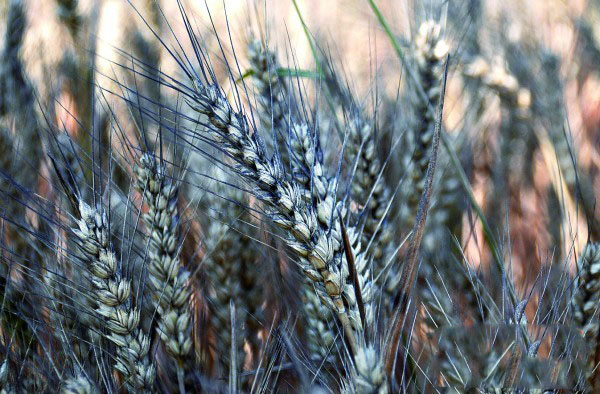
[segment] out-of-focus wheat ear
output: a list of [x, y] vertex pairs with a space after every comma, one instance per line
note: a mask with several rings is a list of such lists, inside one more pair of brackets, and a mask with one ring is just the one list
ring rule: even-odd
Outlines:
[[[600, 42], [597, 38], [594, 31], [593, 13], [584, 12], [582, 17], [574, 19], [577, 36], [577, 52], [581, 64], [587, 66], [583, 67], [578, 67], [576, 79], [578, 90], [580, 89], [590, 73], [594, 71], [594, 67], [592, 65], [600, 63]], [[593, 7], [595, 3], [591, 2], [587, 2], [588, 7]]]
[[81, 17], [78, 10], [79, 0], [56, 0], [57, 6], [57, 12], [59, 20], [67, 27], [72, 37], [76, 37], [78, 33], [81, 21]]
[[383, 269], [387, 255], [383, 255], [393, 236], [392, 232], [385, 217], [388, 211], [388, 203], [391, 194], [382, 173], [382, 166], [379, 160], [374, 130], [372, 125], [364, 121], [361, 117], [357, 116], [351, 122], [348, 129], [349, 134], [345, 154], [347, 165], [352, 176], [352, 199], [358, 206], [359, 220], [364, 220], [364, 224], [362, 236], [362, 242], [365, 247], [370, 244], [368, 252], [374, 259], [374, 273], [376, 277]]
[[407, 152], [410, 156], [411, 165], [410, 176], [411, 187], [405, 188], [410, 190], [407, 196], [407, 207], [408, 211], [404, 213], [406, 227], [411, 227], [414, 221], [417, 206], [425, 184], [425, 174], [428, 166], [435, 123], [434, 112], [429, 109], [434, 107], [439, 100], [441, 89], [441, 82], [443, 74], [443, 62], [449, 52], [449, 46], [442, 36], [441, 24], [429, 19], [421, 24], [414, 40], [415, 76], [425, 94], [427, 101], [420, 95], [416, 95], [414, 106], [414, 122], [407, 136], [410, 141], [410, 148]]
[[568, 132], [565, 132], [565, 114], [566, 108], [564, 103], [562, 78], [560, 72], [560, 59], [555, 55], [551, 53], [544, 53], [542, 57], [542, 91], [541, 98], [544, 116], [547, 117], [547, 132], [554, 146], [559, 167], [564, 181], [572, 192], [575, 188], [577, 180], [575, 163], [576, 163], [574, 148]]
[[330, 310], [319, 298], [309, 282], [305, 280], [302, 291], [303, 295], [301, 300], [303, 313], [306, 319], [305, 334], [307, 356], [312, 360], [320, 362], [336, 352], [335, 346], [336, 336], [334, 329], [335, 325], [335, 319]]
[[575, 281], [574, 294], [571, 303], [574, 323], [590, 346], [590, 353], [588, 354], [587, 373], [588, 382], [592, 390], [600, 390], [600, 373], [599, 369], [600, 361], [600, 341], [599, 343], [600, 325], [599, 309], [600, 307], [600, 244], [596, 243], [588, 243], [584, 249], [577, 262], [578, 274]]
[[[592, 182], [588, 174], [582, 172], [578, 165], [577, 150], [569, 132], [564, 95], [563, 78], [560, 72], [560, 60], [557, 55], [548, 52], [542, 54], [540, 82], [540, 90], [536, 96], [540, 102], [537, 109], [547, 131], [548, 136], [554, 147], [555, 157], [560, 173], [560, 181], [564, 182], [572, 198], [578, 200], [589, 222], [594, 224], [590, 226], [590, 230], [594, 237], [598, 235], [598, 226], [594, 211], [596, 199]], [[560, 200], [565, 197], [559, 196]]]
[[484, 26], [486, 7], [485, 1], [481, 0], [465, 0], [467, 1], [448, 4], [448, 14], [444, 21], [448, 24], [448, 28], [451, 32], [450, 36], [455, 37], [460, 37], [460, 45], [461, 57], [465, 58], [469, 58], [478, 54], [481, 52], [480, 36]]
[[190, 308], [191, 290], [188, 283], [190, 274], [183, 266], [180, 260], [180, 217], [178, 211], [178, 187], [175, 181], [167, 177], [165, 168], [152, 154], [146, 153], [141, 156], [139, 164], [135, 169], [137, 177], [136, 186], [149, 210], [141, 215], [147, 228], [149, 240], [148, 249], [148, 272], [153, 302], [158, 313], [157, 331], [169, 354], [176, 360], [178, 369], [182, 369], [192, 349], [193, 343], [191, 332], [191, 324], [192, 316]]
[[61, 172], [62, 180], [68, 183], [68, 186], [72, 188], [76, 195], [85, 200], [85, 199], [88, 194], [87, 185], [85, 181], [85, 175], [82, 162], [80, 160], [75, 143], [67, 133], [60, 133], [56, 138], [56, 142], [58, 150], [55, 154], [55, 164], [57, 164], [57, 170]]
[[22, 185], [33, 188], [37, 185], [37, 175], [43, 152], [41, 142], [38, 133], [40, 129], [36, 109], [37, 105], [34, 94], [33, 88], [27, 79], [23, 63], [20, 54], [24, 36], [27, 26], [25, 7], [23, 0], [11, 0], [8, 5], [4, 43], [0, 65], [0, 114], [13, 120], [17, 135], [27, 142], [22, 145], [22, 155], [27, 158], [27, 165], [31, 170], [22, 172], [28, 173], [28, 178], [20, 180]]
[[[445, 257], [451, 252], [453, 244], [452, 237], [456, 237], [460, 242], [462, 229], [462, 218], [466, 203], [466, 198], [458, 175], [452, 166], [448, 157], [443, 151], [440, 155], [440, 176], [437, 181], [438, 187], [434, 190], [433, 204], [428, 219], [427, 228], [422, 245], [424, 252], [430, 255], [436, 255]], [[461, 157], [470, 159], [471, 155], [470, 148], [464, 141], [464, 136], [460, 135], [447, 135], [450, 141], [457, 151], [462, 151]], [[461, 163], [465, 168], [468, 160], [461, 158]]]
[[100, 392], [90, 380], [85, 376], [81, 374], [77, 376], [72, 377], [62, 382], [61, 387], [61, 394], [95, 394]]
[[9, 363], [7, 359], [0, 364], [0, 394], [11, 394], [16, 393], [16, 391], [9, 381]]
[[276, 143], [283, 167], [289, 168], [289, 153], [287, 125], [286, 118], [291, 107], [286, 100], [286, 87], [282, 77], [278, 73], [279, 66], [275, 53], [265, 47], [261, 40], [253, 39], [248, 45], [248, 58], [252, 74], [252, 79], [257, 95], [256, 99], [259, 105], [258, 117], [260, 121], [262, 133], [270, 153], [274, 153]]
[[486, 87], [498, 95], [503, 109], [503, 116], [501, 124], [501, 135], [500, 146], [494, 164], [495, 169], [493, 178], [494, 192], [486, 209], [489, 213], [491, 228], [503, 229], [503, 205], [506, 200], [509, 189], [511, 179], [521, 181], [528, 172], [527, 167], [531, 164], [526, 158], [527, 144], [533, 133], [528, 131], [531, 127], [532, 111], [532, 95], [530, 90], [522, 86], [517, 78], [503, 67], [497, 66], [491, 66], [481, 57], [475, 59], [465, 67], [463, 72], [466, 77], [478, 80]]
[[[215, 352], [218, 357], [218, 362], [223, 374], [227, 373], [230, 363], [225, 355], [229, 354], [231, 349], [231, 319], [229, 305], [230, 301], [235, 302], [237, 327], [236, 344], [238, 364], [243, 366], [246, 355], [244, 348], [246, 339], [255, 358], [259, 350], [257, 335], [261, 325], [263, 297], [259, 293], [264, 284], [261, 277], [259, 261], [260, 253], [252, 239], [253, 228], [249, 225], [252, 218], [249, 210], [245, 208], [248, 200], [244, 192], [236, 187], [218, 183], [212, 188], [214, 193], [207, 196], [206, 203], [210, 222], [205, 226], [204, 240], [206, 257], [203, 266], [211, 285], [205, 287], [211, 313], [211, 324], [215, 334]], [[229, 183], [227, 174], [221, 173], [220, 181]]]
[[362, 344], [354, 356], [353, 363], [350, 370], [350, 377], [343, 385], [343, 393], [350, 394], [386, 394], [390, 392], [387, 375], [386, 375], [383, 361], [381, 357], [381, 352], [371, 345]]
[[124, 375], [126, 388], [132, 393], [145, 392], [150, 392], [154, 384], [155, 370], [149, 355], [150, 340], [147, 334], [143, 333], [139, 327], [140, 313], [132, 304], [132, 298], [130, 281], [123, 278], [120, 264], [111, 247], [109, 226], [107, 214], [102, 208], [93, 208], [79, 200], [77, 228], [71, 229], [78, 242], [78, 246], [88, 266], [90, 277], [90, 281], [93, 285], [96, 299], [96, 313], [101, 316], [104, 321], [107, 339], [111, 341], [116, 347], [116, 361], [115, 368]]

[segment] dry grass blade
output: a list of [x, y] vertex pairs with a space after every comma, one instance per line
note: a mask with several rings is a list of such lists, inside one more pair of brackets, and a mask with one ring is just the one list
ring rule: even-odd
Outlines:
[[398, 290], [399, 302], [394, 318], [395, 322], [391, 329], [391, 345], [388, 349], [388, 353], [386, 357], [386, 368], [388, 376], [392, 376], [393, 367], [396, 359], [396, 353], [398, 348], [402, 330], [405, 322], [404, 317], [407, 311], [411, 293], [418, 270], [418, 259], [420, 246], [423, 235], [432, 189], [433, 178], [435, 171], [440, 140], [442, 117], [448, 70], [448, 64], [450, 55], [447, 55], [441, 93], [438, 105], [438, 111], [432, 143], [432, 152], [426, 175], [425, 186], [419, 202], [418, 210], [405, 262], [402, 269], [401, 280]]

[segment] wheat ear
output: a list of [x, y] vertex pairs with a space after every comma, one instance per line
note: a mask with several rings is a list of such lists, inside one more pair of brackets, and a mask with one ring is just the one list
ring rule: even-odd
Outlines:
[[57, 11], [59, 19], [69, 30], [72, 37], [76, 37], [81, 23], [81, 17], [79, 13], [78, 8], [79, 0], [56, 0], [57, 6]]
[[178, 363], [178, 368], [182, 365], [185, 357], [189, 354], [192, 348], [190, 300], [191, 292], [187, 283], [191, 274], [181, 264], [179, 256], [179, 235], [178, 188], [176, 184], [166, 176], [164, 167], [158, 163], [153, 155], [145, 153], [141, 156], [139, 166], [136, 166], [137, 186], [149, 211], [141, 215], [149, 233], [148, 258], [149, 262], [148, 271], [153, 302], [158, 314], [158, 322], [157, 331], [168, 352]]
[[365, 222], [363, 230], [362, 242], [366, 245], [371, 243], [369, 254], [375, 259], [376, 265], [375, 275], [381, 271], [384, 260], [384, 251], [393, 237], [392, 231], [385, 219], [388, 207], [390, 192], [381, 173], [383, 169], [378, 157], [374, 130], [372, 126], [358, 116], [350, 123], [347, 147], [347, 165], [353, 174], [352, 181], [352, 199], [365, 212], [361, 211], [361, 215], [365, 216]]
[[320, 298], [334, 311], [344, 328], [351, 348], [355, 350], [357, 337], [362, 331], [360, 315], [356, 302], [354, 286], [349, 277], [347, 265], [342, 257], [341, 248], [341, 236], [335, 227], [330, 227], [334, 213], [337, 209], [333, 195], [328, 192], [333, 182], [328, 184], [329, 188], [319, 188], [313, 176], [313, 191], [327, 197], [307, 204], [302, 196], [306, 193], [294, 183], [287, 180], [282, 168], [274, 161], [267, 158], [261, 142], [255, 133], [251, 132], [247, 119], [243, 114], [235, 111], [216, 85], [202, 85], [200, 81], [194, 80], [194, 95], [187, 103], [202, 116], [201, 122], [208, 120], [206, 135], [225, 150], [235, 161], [234, 167], [240, 176], [256, 188], [255, 194], [265, 205], [265, 212], [276, 225], [287, 231], [289, 236], [286, 240], [287, 245], [299, 255], [298, 264], [308, 278], [314, 281]]
[[[528, 137], [532, 114], [532, 98], [530, 90], [522, 86], [516, 76], [499, 66], [491, 66], [481, 58], [477, 58], [464, 68], [464, 74], [481, 82], [486, 87], [498, 95], [505, 112], [501, 125], [502, 138], [496, 165], [498, 169], [497, 174], [494, 179], [494, 186], [497, 191], [489, 205], [492, 212], [492, 226], [501, 224], [501, 204], [508, 186], [508, 177], [516, 163], [523, 162], [524, 141]], [[518, 174], [522, 172], [518, 167], [514, 172]]]
[[12, 394], [16, 392], [9, 382], [9, 363], [7, 359], [0, 364], [0, 394]]
[[79, 375], [66, 380], [62, 383], [61, 394], [95, 394], [100, 392], [84, 375]]
[[362, 344], [354, 356], [354, 360], [350, 372], [350, 379], [343, 385], [343, 393], [348, 394], [387, 394], [389, 390], [386, 373], [380, 356], [381, 352], [371, 345]]
[[[260, 40], [254, 39], [248, 45], [248, 59], [250, 63], [251, 70], [253, 71], [252, 78], [253, 83], [257, 91], [257, 101], [261, 111], [257, 111], [262, 130], [272, 136], [271, 138], [265, 137], [267, 143], [277, 144], [277, 149], [284, 167], [289, 166], [289, 149], [286, 143], [287, 139], [286, 126], [286, 112], [291, 107], [286, 100], [286, 89], [284, 81], [278, 74], [277, 70], [279, 67], [275, 53], [266, 48]], [[272, 152], [274, 147], [270, 147]]]
[[441, 89], [440, 84], [443, 73], [443, 63], [449, 51], [449, 46], [441, 36], [441, 26], [433, 20], [429, 20], [421, 24], [414, 41], [414, 51], [416, 72], [415, 76], [426, 97], [417, 96], [415, 106], [415, 124], [410, 135], [414, 149], [411, 153], [413, 162], [410, 172], [412, 187], [408, 196], [408, 216], [406, 225], [412, 227], [419, 199], [423, 191], [425, 183], [425, 174], [428, 166], [435, 123], [434, 112], [429, 110], [430, 105], [435, 105], [439, 100]]
[[[22, 45], [27, 25], [25, 3], [21, 0], [9, 0], [4, 46], [0, 63], [0, 115], [14, 117], [15, 128], [27, 143], [23, 144], [22, 155], [27, 158], [28, 174], [33, 173], [37, 175], [41, 160], [44, 155], [38, 132], [40, 128], [38, 122], [36, 111], [37, 105], [33, 89], [26, 77], [26, 73], [20, 55]], [[20, 183], [32, 188], [36, 185], [37, 177], [19, 178]]]
[[598, 372], [598, 366], [600, 363], [600, 348], [599, 344], [600, 326], [599, 308], [600, 302], [600, 244], [596, 243], [591, 243], [586, 245], [577, 263], [578, 273], [575, 283], [575, 292], [571, 304], [573, 311], [574, 322], [581, 331], [584, 337], [589, 344], [591, 351], [588, 358], [587, 371], [588, 382], [592, 389], [596, 390], [600, 389], [600, 372]]
[[[319, 141], [318, 134], [305, 124], [294, 123], [291, 130], [292, 136], [291, 148], [293, 156], [292, 167], [294, 172], [293, 177], [301, 187], [304, 192], [304, 197], [308, 204], [313, 200], [320, 201], [332, 201], [335, 194], [335, 184], [333, 179], [329, 179], [325, 176], [322, 161], [317, 152]], [[371, 326], [375, 313], [373, 304], [374, 292], [373, 276], [371, 272], [372, 263], [367, 255], [362, 251], [360, 235], [356, 227], [350, 227], [346, 233], [349, 239], [349, 245], [354, 262], [362, 300], [365, 310], [363, 326]], [[310, 304], [315, 298], [307, 295], [305, 299], [309, 319], [308, 323], [314, 330], [309, 329], [309, 333], [319, 333], [320, 337], [316, 338], [316, 343], [321, 343], [325, 337], [328, 341], [330, 336], [323, 332], [326, 326], [327, 315], [323, 315], [319, 320], [314, 313], [319, 310], [319, 306]], [[334, 230], [333, 237], [340, 245], [342, 242], [342, 229], [339, 222], [334, 222]], [[329, 232], [331, 227], [326, 221], [319, 221], [322, 230]], [[354, 305], [357, 301], [354, 294], [348, 294]], [[311, 291], [310, 284], [304, 291]], [[348, 256], [344, 255], [346, 265]]]
[[131, 287], [130, 282], [122, 277], [118, 261], [110, 246], [110, 235], [107, 215], [101, 210], [92, 208], [83, 201], [79, 201], [78, 210], [79, 214], [78, 227], [72, 230], [78, 241], [78, 245], [86, 261], [89, 265], [90, 280], [94, 288], [97, 305], [96, 312], [105, 319], [107, 333], [107, 338], [116, 345], [117, 349], [115, 368], [123, 374], [126, 380], [126, 386], [130, 392], [151, 392], [155, 377], [155, 368], [150, 359], [149, 355], [150, 339], [138, 327], [140, 316], [138, 310], [131, 306]]
[[[246, 197], [243, 191], [237, 188], [219, 184], [213, 189], [216, 195], [211, 194], [208, 198], [209, 209], [214, 213], [205, 230], [205, 241], [207, 257], [204, 263], [204, 269], [212, 285], [207, 287], [207, 296], [211, 310], [211, 322], [216, 338], [216, 354], [222, 370], [226, 373], [230, 364], [224, 355], [231, 354], [231, 330], [230, 301], [234, 301], [236, 314], [235, 319], [238, 323], [236, 327], [236, 351], [237, 365], [243, 365], [245, 356], [244, 341], [246, 339], [254, 352], [258, 351], [256, 334], [260, 327], [258, 321], [262, 303], [259, 266], [256, 256], [257, 252], [248, 233], [251, 229], [247, 224], [251, 219], [249, 212], [243, 208]], [[227, 179], [223, 176], [218, 179]]]
[[[318, 138], [306, 124], [293, 123], [291, 127], [290, 147], [292, 156], [292, 174], [294, 181], [299, 185], [304, 200], [307, 204], [311, 203], [313, 193], [319, 200], [323, 196], [316, 190], [326, 191], [325, 186], [330, 183], [324, 175], [321, 163], [317, 158], [316, 146], [318, 145]], [[327, 307], [322, 302], [316, 293], [311, 279], [307, 277], [302, 286], [302, 303], [307, 325], [306, 330], [307, 349], [310, 357], [320, 359], [328, 356], [334, 346], [336, 334], [332, 329], [332, 316]], [[310, 192], [312, 187], [314, 191]], [[326, 194], [322, 195], [326, 198]]]

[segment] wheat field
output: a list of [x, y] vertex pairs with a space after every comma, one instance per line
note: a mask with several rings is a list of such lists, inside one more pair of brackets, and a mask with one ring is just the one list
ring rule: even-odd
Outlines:
[[519, 393], [600, 392], [600, 142], [600, 1], [386, 0], [5, 0], [0, 2], [0, 353], [0, 393]]

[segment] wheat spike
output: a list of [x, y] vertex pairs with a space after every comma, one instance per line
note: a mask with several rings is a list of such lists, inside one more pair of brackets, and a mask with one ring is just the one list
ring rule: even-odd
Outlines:
[[79, 375], [66, 380], [62, 385], [61, 390], [61, 394], [94, 394], [99, 393], [98, 389], [83, 375]]
[[177, 185], [166, 176], [164, 167], [157, 163], [154, 156], [146, 153], [140, 159], [140, 164], [136, 167], [137, 181], [137, 186], [149, 210], [141, 216], [147, 227], [149, 240], [148, 253], [149, 264], [148, 271], [153, 302], [159, 316], [158, 320], [157, 331], [168, 352], [172, 356], [181, 364], [192, 348], [191, 327], [191, 315], [189, 301], [191, 294], [187, 284], [190, 274], [181, 264], [179, 256], [179, 237], [178, 190]]
[[[298, 264], [307, 276], [314, 281], [320, 298], [336, 313], [350, 341], [352, 348], [362, 328], [357, 304], [353, 303], [355, 291], [349, 277], [347, 265], [341, 254], [341, 236], [336, 226], [330, 227], [334, 212], [337, 210], [334, 198], [328, 191], [333, 185], [322, 184], [313, 178], [313, 192], [322, 197], [313, 204], [308, 204], [303, 200], [304, 191], [286, 179], [282, 168], [267, 157], [260, 141], [255, 133], [251, 133], [247, 120], [242, 114], [234, 111], [217, 86], [207, 85], [194, 81], [195, 90], [194, 97], [188, 100], [188, 104], [200, 114], [206, 117], [211, 127], [206, 129], [206, 134], [215, 142], [228, 144], [227, 152], [236, 160], [235, 167], [241, 176], [257, 188], [256, 195], [266, 206], [268, 216], [280, 227], [287, 231], [290, 236], [286, 241], [289, 247], [299, 255]], [[324, 226], [332, 231], [325, 231]]]
[[401, 215], [403, 223], [406, 228], [412, 227], [415, 218], [417, 206], [425, 184], [425, 175], [429, 160], [435, 122], [434, 113], [431, 109], [438, 102], [441, 91], [441, 81], [443, 73], [443, 62], [449, 51], [449, 46], [441, 36], [441, 26], [433, 20], [427, 20], [421, 24], [415, 37], [413, 46], [415, 65], [415, 77], [425, 95], [417, 95], [414, 102], [414, 120], [409, 133], [407, 135], [408, 142], [404, 166], [409, 169], [409, 177], [410, 187], [405, 187], [404, 195], [406, 202], [402, 208]]
[[384, 367], [383, 361], [380, 357], [381, 352], [370, 346], [363, 344], [354, 356], [354, 362], [351, 371], [351, 378], [346, 383], [343, 388], [343, 392], [349, 394], [386, 394], [390, 392]]
[[[254, 39], [248, 45], [248, 59], [250, 63], [251, 70], [253, 71], [252, 78], [253, 83], [257, 91], [257, 101], [259, 105], [260, 111], [257, 111], [267, 144], [277, 144], [277, 149], [280, 156], [282, 165], [287, 168], [289, 165], [289, 148], [286, 143], [288, 139], [286, 122], [287, 112], [291, 106], [287, 101], [287, 91], [283, 78], [278, 75], [278, 70], [279, 66], [275, 53], [266, 48], [260, 40]], [[274, 152], [274, 146], [269, 146], [269, 151]]]
[[[246, 340], [254, 353], [258, 352], [258, 340], [255, 336], [260, 328], [262, 303], [260, 266], [257, 257], [258, 251], [249, 234], [252, 228], [249, 224], [252, 218], [248, 210], [244, 208], [247, 202], [244, 192], [234, 187], [219, 184], [215, 186], [215, 195], [208, 196], [207, 206], [211, 213], [205, 232], [204, 241], [207, 257], [204, 264], [204, 269], [212, 286], [207, 286], [206, 292], [211, 310], [211, 322], [216, 338], [215, 353], [225, 377], [230, 364], [225, 355], [231, 354], [231, 335], [230, 300], [235, 303], [237, 327], [235, 327], [237, 343], [235, 345], [238, 364], [243, 366], [246, 354], [244, 346]], [[220, 179], [228, 179], [222, 172]]]
[[78, 245], [80, 250], [89, 264], [90, 280], [95, 290], [96, 304], [96, 313], [103, 317], [108, 334], [107, 338], [118, 347], [115, 368], [123, 374], [126, 380], [126, 386], [130, 392], [150, 392], [154, 382], [155, 374], [155, 368], [150, 359], [149, 355], [150, 339], [138, 327], [140, 316], [138, 310], [131, 306], [131, 287], [130, 282], [122, 277], [118, 261], [110, 246], [110, 234], [108, 224], [108, 217], [104, 211], [92, 208], [81, 200], [78, 207], [79, 216], [78, 227], [73, 229], [73, 233], [78, 240]]

